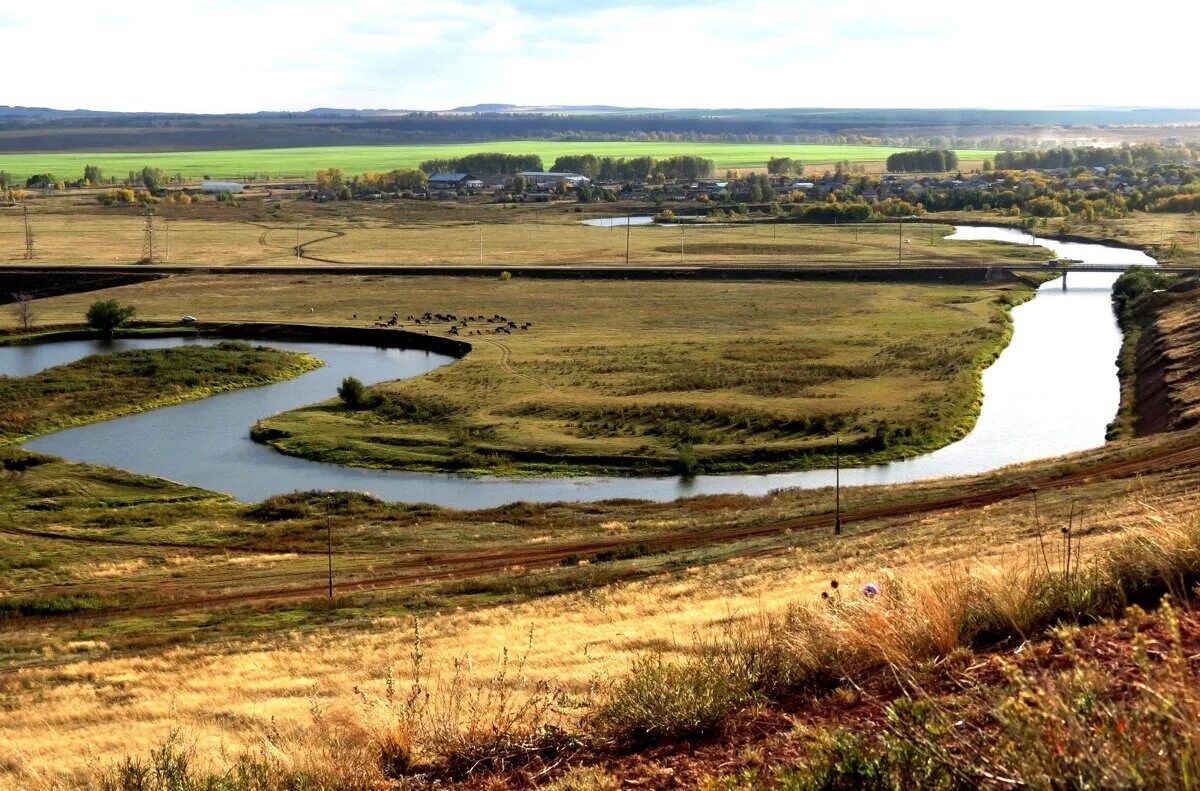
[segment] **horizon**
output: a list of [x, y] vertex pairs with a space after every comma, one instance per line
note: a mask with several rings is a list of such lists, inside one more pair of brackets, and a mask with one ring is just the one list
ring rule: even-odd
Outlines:
[[[1191, 66], [1186, 48], [1159, 46], [1164, 20], [1181, 30], [1200, 22], [1200, 8], [1177, 8], [1165, 0], [1149, 0], [1114, 33], [1108, 17], [1026, 0], [1006, 4], [1002, 17], [939, 0], [917, 10], [871, 0], [847, 10], [819, 3], [760, 0], [734, 7], [712, 1], [603, 0], [565, 9], [547, 0], [451, 0], [433, 7], [415, 1], [353, 0], [332, 9], [316, 0], [268, 0], [253, 7], [225, 0], [167, 9], [144, 0], [101, 11], [81, 0], [53, 0], [0, 11], [0, 28], [10, 40], [39, 41], [52, 29], [58, 39], [75, 43], [41, 56], [0, 99], [10, 106], [87, 109], [96, 112], [216, 114], [299, 112], [314, 108], [436, 108], [435, 112], [497, 101], [524, 107], [603, 105], [652, 109], [770, 108], [1046, 110], [1068, 108], [1194, 109], [1197, 99], [1181, 95], [1170, 79], [1147, 79], [1144, 68], [1095, 66], [1098, 59], [1134, 63], [1146, 57], [1160, 75], [1187, 74]], [[130, 42], [151, 68], [124, 71], [104, 65], [105, 54], [87, 42]], [[1103, 69], [1103, 80], [1074, 80], [1066, 98], [1060, 82], [1086, 68]], [[1049, 39], [1046, 32], [1070, 31], [1070, 40]]]

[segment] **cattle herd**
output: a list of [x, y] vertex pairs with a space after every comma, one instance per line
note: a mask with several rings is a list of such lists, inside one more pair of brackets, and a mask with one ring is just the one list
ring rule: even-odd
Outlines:
[[[410, 314], [405, 318], [404, 322], [423, 327], [439, 324], [451, 324], [445, 333], [454, 336], [474, 336], [492, 334], [511, 334], [513, 330], [528, 331], [533, 325], [531, 321], [519, 324], [505, 316], [494, 314], [489, 317], [482, 315], [474, 315], [461, 318], [454, 314], [425, 312], [419, 316]], [[397, 311], [386, 321], [380, 315], [374, 326], [383, 328], [394, 327], [401, 328], [405, 326], [400, 319]]]

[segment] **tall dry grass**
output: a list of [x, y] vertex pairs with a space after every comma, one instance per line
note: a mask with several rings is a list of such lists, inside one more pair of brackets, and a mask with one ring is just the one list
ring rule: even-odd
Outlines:
[[[610, 750], [713, 733], [740, 710], [861, 682], [878, 673], [914, 674], [930, 663], [964, 650], [1021, 644], [1063, 624], [1087, 623], [1119, 615], [1133, 604], [1158, 602], [1166, 594], [1187, 596], [1200, 578], [1200, 529], [1193, 523], [1148, 511], [1144, 526], [1101, 551], [1085, 555], [1073, 525], [1042, 541], [1031, 557], [999, 569], [946, 571], [938, 575], [886, 575], [868, 586], [831, 585], [819, 600], [749, 619], [733, 619], [693, 639], [682, 661], [663, 650], [647, 650], [624, 675], [597, 683], [593, 694], [579, 695], [526, 675], [526, 653], [502, 655], [496, 665], [478, 669], [468, 657], [454, 663], [451, 674], [430, 674], [418, 623], [410, 636], [410, 676], [405, 684], [388, 674], [382, 693], [360, 692], [355, 707], [327, 710], [314, 703], [307, 723], [271, 727], [260, 754], [247, 754], [218, 769], [195, 770], [189, 784], [153, 784], [161, 756], [95, 771], [85, 781], [118, 791], [135, 789], [364, 788], [398, 778], [433, 777], [459, 779], [514, 772], [530, 783], [544, 779], [576, 749]], [[1032, 732], [1032, 710], [1010, 721], [1014, 752]], [[943, 788], [980, 775], [960, 772], [951, 761], [937, 770]], [[826, 758], [854, 750], [866, 762], [863, 744], [833, 740], [824, 746]], [[247, 765], [267, 773], [258, 785], [242, 783]], [[1195, 696], [1159, 717], [1183, 718]], [[814, 784], [794, 776], [795, 787], [861, 787]], [[1072, 698], [1066, 679], [1062, 690], [1054, 693], [1064, 700]], [[1100, 763], [1105, 751], [1093, 745], [1093, 763]], [[1070, 725], [1082, 740], [1087, 727], [1077, 723]], [[889, 777], [904, 776], [894, 765]]]

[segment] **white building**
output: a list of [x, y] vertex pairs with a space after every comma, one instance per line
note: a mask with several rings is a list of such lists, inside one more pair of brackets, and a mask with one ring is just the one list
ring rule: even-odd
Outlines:
[[244, 190], [244, 185], [240, 183], [219, 181], [206, 180], [202, 182], [202, 192], [207, 194], [234, 193], [242, 193]]

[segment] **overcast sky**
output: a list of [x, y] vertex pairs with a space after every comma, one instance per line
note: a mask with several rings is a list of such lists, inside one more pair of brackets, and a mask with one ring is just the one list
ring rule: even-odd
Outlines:
[[1200, 106], [1194, 51], [1200, 4], [1192, 0], [1142, 0], [1135, 2], [1029, 0], [983, 3], [966, 0], [854, 0], [728, 0], [720, 2], [665, 0], [480, 0], [120, 0], [0, 0], [0, 33], [8, 51], [0, 85], [0, 104], [117, 110], [229, 112], [317, 107], [439, 109], [484, 102], [682, 107], [927, 107]]

